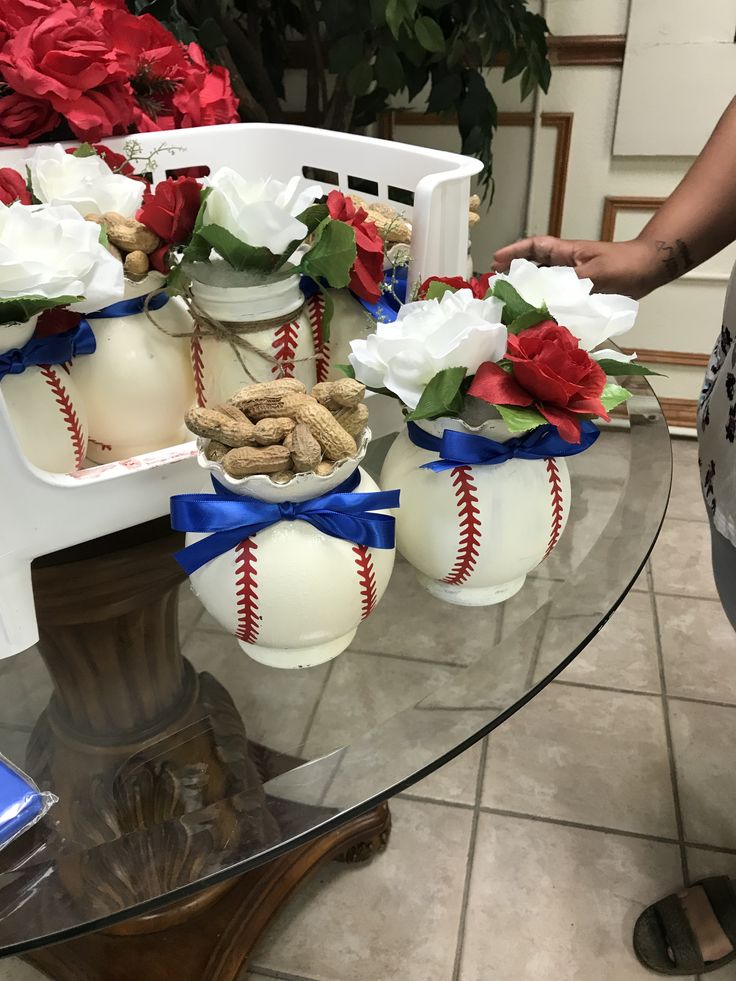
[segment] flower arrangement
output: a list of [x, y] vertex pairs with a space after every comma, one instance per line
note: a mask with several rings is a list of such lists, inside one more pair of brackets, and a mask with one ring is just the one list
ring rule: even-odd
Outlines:
[[75, 138], [93, 142], [112, 135], [238, 122], [237, 104], [226, 68], [208, 64], [197, 43], [181, 44], [156, 18], [148, 14], [137, 16], [128, 11], [123, 0], [10, 0], [0, 13], [0, 145], [25, 146], [41, 138]]
[[472, 426], [485, 419], [501, 417], [512, 434], [527, 433], [545, 425], [555, 427], [566, 443], [579, 444], [583, 420], [609, 419], [609, 411], [630, 397], [630, 393], [612, 379], [617, 375], [654, 374], [618, 351], [600, 349], [601, 343], [632, 328], [639, 304], [624, 296], [592, 293], [592, 281], [578, 278], [573, 269], [560, 267], [541, 268], [526, 260], [514, 260], [508, 274], [486, 275], [468, 282], [460, 278], [431, 277], [419, 286], [417, 299], [402, 306], [394, 323], [378, 323], [375, 334], [351, 342], [350, 364], [344, 370], [374, 390], [397, 396], [407, 408], [407, 421], [456, 417]]

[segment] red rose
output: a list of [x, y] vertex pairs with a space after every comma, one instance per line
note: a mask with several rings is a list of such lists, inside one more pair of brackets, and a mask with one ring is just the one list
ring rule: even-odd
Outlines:
[[422, 283], [417, 293], [417, 298], [421, 300], [426, 298], [429, 287], [432, 283], [437, 282], [446, 284], [456, 291], [462, 289], [471, 289], [475, 298], [481, 299], [485, 298], [489, 288], [489, 283], [494, 274], [492, 273], [485, 273], [480, 278], [472, 277], [469, 281], [460, 276], [448, 277], [431, 276]]
[[49, 14], [19, 29], [0, 54], [0, 69], [6, 81], [16, 92], [39, 98], [47, 98], [55, 109], [62, 113], [87, 93], [111, 83], [122, 82], [126, 77], [114, 54], [110, 37], [97, 20], [65, 1]]
[[46, 101], [31, 98], [15, 93], [0, 97], [0, 146], [5, 145], [24, 147], [31, 141], [53, 130], [60, 123], [60, 117]]
[[60, 334], [72, 329], [80, 323], [83, 315], [61, 307], [57, 307], [42, 312], [38, 320], [34, 333], [34, 338], [43, 338]]
[[0, 15], [0, 31], [11, 37], [21, 28], [29, 25], [40, 18], [46, 17], [59, 7], [58, 0], [10, 0], [3, 5], [3, 9]]
[[356, 250], [356, 259], [351, 271], [349, 289], [364, 300], [375, 303], [381, 296], [380, 285], [384, 277], [384, 243], [374, 223], [367, 220], [367, 212], [361, 208], [356, 208], [352, 200], [336, 190], [327, 195], [327, 204], [331, 219], [343, 222], [352, 227], [355, 234]]
[[0, 204], [9, 205], [15, 201], [19, 201], [23, 204], [32, 204], [32, 199], [25, 180], [18, 172], [11, 168], [0, 168]]
[[167, 272], [167, 253], [170, 245], [186, 243], [190, 237], [199, 211], [202, 185], [192, 177], [180, 177], [176, 179], [170, 178], [158, 184], [152, 191], [148, 189], [144, 195], [143, 203], [137, 214], [137, 219], [158, 235], [165, 244], [150, 257], [155, 268], [162, 272]]
[[239, 122], [238, 102], [232, 90], [229, 73], [223, 66], [209, 66], [200, 47], [192, 42], [187, 49], [190, 62], [189, 70], [173, 97], [173, 104], [178, 114], [175, 125], [182, 128]]
[[129, 132], [133, 119], [134, 104], [129, 84], [112, 83], [96, 89], [92, 89], [71, 101], [55, 100], [59, 111], [66, 119], [75, 136], [82, 141], [94, 143], [105, 137], [124, 134]]
[[480, 366], [469, 389], [469, 394], [496, 405], [534, 406], [548, 422], [557, 427], [562, 438], [571, 443], [580, 442], [580, 416], [600, 416], [608, 421], [609, 417], [600, 400], [607, 379], [601, 367], [579, 345], [579, 340], [563, 326], [549, 319], [516, 335], [509, 334], [506, 358], [513, 366], [512, 372], [505, 371], [497, 364], [488, 362]]

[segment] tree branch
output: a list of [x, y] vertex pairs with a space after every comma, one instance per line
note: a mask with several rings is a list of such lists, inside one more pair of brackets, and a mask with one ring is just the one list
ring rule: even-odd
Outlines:
[[328, 97], [323, 44], [320, 34], [318, 14], [313, 0], [301, 0], [301, 5], [310, 53], [310, 64], [308, 68], [306, 109], [311, 121], [317, 121], [321, 110], [323, 113], [327, 111]]
[[228, 47], [223, 46], [216, 49], [216, 53], [219, 60], [229, 71], [233, 89], [239, 101], [239, 109], [242, 115], [246, 120], [258, 122], [269, 122], [268, 116], [265, 110], [257, 101], [244, 81], [233, 59]]

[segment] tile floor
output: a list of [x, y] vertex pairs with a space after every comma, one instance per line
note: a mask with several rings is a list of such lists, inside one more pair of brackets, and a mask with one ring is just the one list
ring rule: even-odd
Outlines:
[[[736, 734], [736, 640], [715, 598], [708, 554], [708, 531], [697, 485], [695, 444], [675, 442], [675, 486], [667, 520], [649, 568], [608, 626], [558, 680], [489, 739], [392, 802], [394, 829], [388, 849], [368, 866], [330, 866], [322, 870], [278, 918], [262, 940], [242, 981], [642, 981], [654, 977], [638, 966], [629, 948], [632, 925], [641, 908], [689, 877], [718, 872], [736, 873], [736, 772], [731, 761]], [[40, 976], [17, 960], [0, 964], [0, 981], [30, 981]], [[711, 975], [717, 981], [736, 981], [736, 967]]]

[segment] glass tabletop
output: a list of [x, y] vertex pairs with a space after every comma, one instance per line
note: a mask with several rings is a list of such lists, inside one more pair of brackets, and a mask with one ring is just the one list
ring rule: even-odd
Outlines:
[[[83, 834], [60, 833], [57, 808], [0, 857], [0, 955], [15, 953], [145, 913], [254, 867], [341, 824], [431, 773], [493, 730], [545, 687], [586, 645], [609, 618], [640, 573], [662, 524], [670, 487], [671, 457], [667, 428], [655, 398], [645, 381], [631, 378], [628, 413], [604, 428], [592, 449], [568, 459], [573, 499], [567, 528], [552, 554], [530, 575], [521, 591], [501, 605], [478, 608], [455, 607], [431, 596], [416, 580], [413, 569], [398, 556], [389, 588], [371, 617], [362, 624], [349, 650], [332, 662], [296, 672], [269, 668], [247, 659], [234, 638], [221, 631], [183, 585], [179, 612], [183, 654], [199, 677], [201, 710], [163, 740], [143, 741], [100, 793], [99, 814], [113, 798], [137, 813], [135, 820]], [[0, 751], [48, 784], [44, 762], [52, 732], [42, 716], [53, 688], [39, 654], [32, 650], [0, 663]], [[238, 781], [223, 779], [219, 793], [204, 807], [184, 804], [174, 816], [160, 802], [175, 784], [181, 800], [208, 769], [212, 744], [218, 746], [219, 765], [240, 766]], [[373, 442], [363, 466], [376, 477], [393, 436]], [[167, 754], [183, 761], [184, 779], [156, 763]], [[141, 808], [139, 797], [143, 773], [154, 804]], [[173, 850], [179, 856], [175, 874], [167, 857]], [[143, 857], [150, 874], [135, 876]], [[51, 787], [61, 799], [68, 788], [58, 784]], [[102, 669], [95, 684], [107, 683]]]

